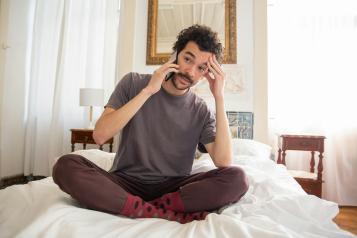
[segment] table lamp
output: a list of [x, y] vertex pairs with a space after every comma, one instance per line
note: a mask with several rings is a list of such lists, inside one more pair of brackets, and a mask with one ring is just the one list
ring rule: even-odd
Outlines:
[[89, 121], [90, 121], [88, 129], [92, 129], [94, 128], [93, 119], [93, 106], [103, 106], [104, 98], [104, 91], [103, 89], [91, 88], [81, 88], [80, 91], [80, 106], [89, 106]]

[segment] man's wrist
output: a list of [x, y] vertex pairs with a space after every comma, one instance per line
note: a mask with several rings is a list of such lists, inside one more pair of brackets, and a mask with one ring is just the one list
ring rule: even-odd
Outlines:
[[214, 98], [216, 102], [224, 102], [224, 95], [222, 94], [220, 95], [215, 95]]
[[147, 87], [146, 87], [142, 89], [142, 93], [147, 96], [150, 97], [155, 93], [152, 93], [152, 90], [151, 90]]

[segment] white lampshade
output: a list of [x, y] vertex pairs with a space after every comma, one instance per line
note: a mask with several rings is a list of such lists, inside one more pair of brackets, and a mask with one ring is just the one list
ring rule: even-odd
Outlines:
[[103, 106], [104, 102], [104, 91], [103, 89], [89, 88], [81, 88], [80, 91], [80, 106]]

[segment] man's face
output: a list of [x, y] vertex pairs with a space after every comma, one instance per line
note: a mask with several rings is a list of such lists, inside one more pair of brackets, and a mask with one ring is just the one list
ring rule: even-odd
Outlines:
[[201, 51], [196, 43], [191, 41], [186, 44], [184, 49], [179, 53], [178, 58], [179, 72], [175, 74], [172, 81], [175, 88], [181, 90], [185, 90], [190, 87], [194, 85], [200, 80], [201, 80], [208, 71], [208, 67], [207, 64], [209, 57], [213, 56], [213, 54], [209, 52]]

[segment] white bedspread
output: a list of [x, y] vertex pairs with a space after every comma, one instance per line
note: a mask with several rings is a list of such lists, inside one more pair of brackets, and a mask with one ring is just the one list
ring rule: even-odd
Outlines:
[[[332, 220], [338, 212], [338, 206], [334, 203], [323, 200], [306, 194], [283, 167], [269, 160], [258, 159], [248, 156], [235, 157], [235, 164], [243, 167], [249, 178], [250, 188], [246, 195], [237, 203], [228, 207], [220, 214], [211, 214], [203, 221], [196, 221], [186, 224], [181, 224], [161, 219], [131, 219], [81, 208], [79, 204], [68, 195], [60, 190], [56, 184], [49, 178], [22, 185], [12, 186], [0, 191], [0, 237], [87, 237], [156, 238], [160, 237], [171, 238], [179, 238], [186, 237], [191, 238], [208, 237], [212, 238], [237, 237], [304, 237], [354, 237], [352, 234], [339, 229]], [[195, 161], [193, 172], [206, 171], [212, 168], [212, 163], [205, 158]]]

